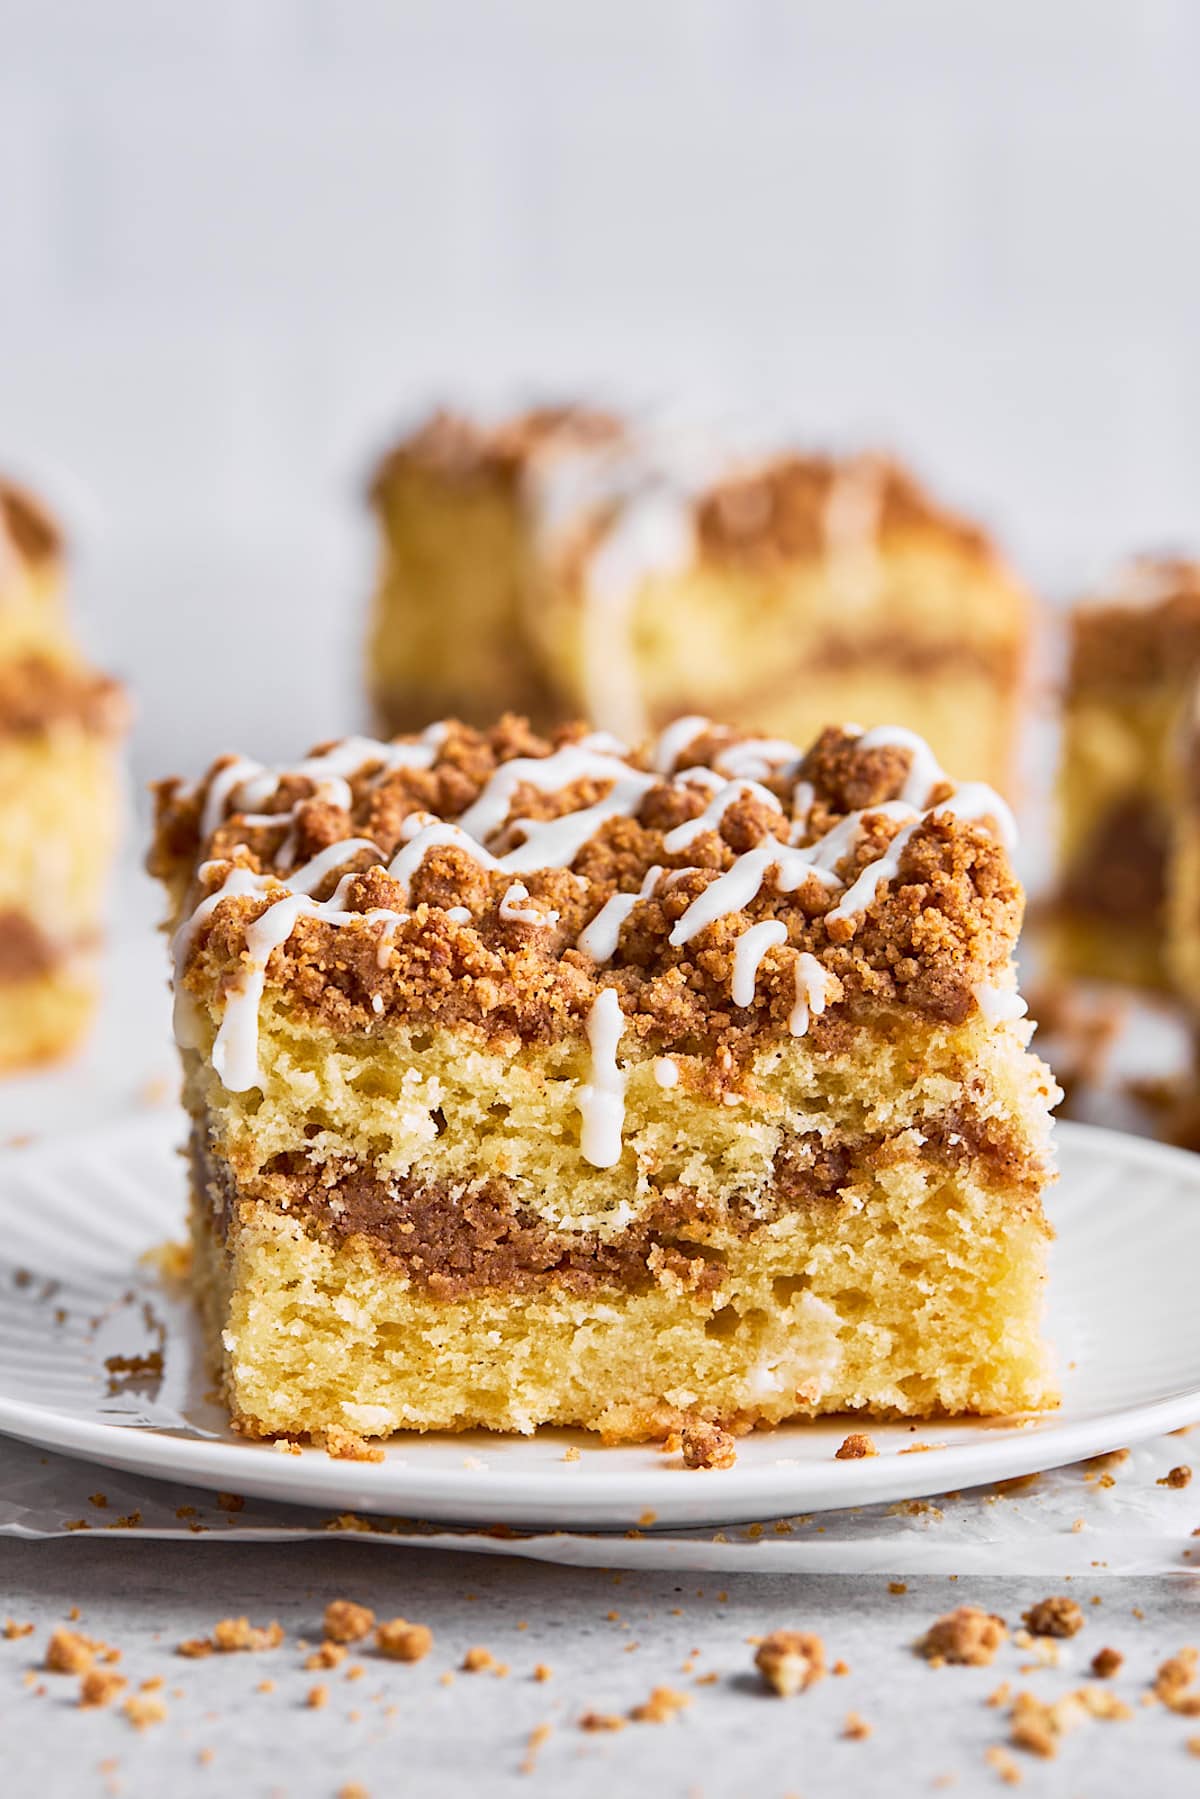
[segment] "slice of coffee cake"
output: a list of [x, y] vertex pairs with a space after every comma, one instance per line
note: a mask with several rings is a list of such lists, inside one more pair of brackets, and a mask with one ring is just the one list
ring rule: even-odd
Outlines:
[[1029, 597], [983, 529], [933, 498], [901, 463], [882, 455], [821, 456], [777, 444], [753, 453], [713, 434], [571, 408], [534, 410], [489, 428], [441, 413], [398, 445], [378, 468], [371, 492], [382, 541], [371, 636], [370, 680], [379, 718], [387, 731], [414, 730], [440, 710], [483, 726], [513, 704], [544, 725], [581, 715], [633, 742], [683, 713], [715, 713], [769, 734], [806, 741], [833, 716], [914, 724], [961, 773], [1005, 787], [1010, 781], [1031, 619]]
[[1187, 895], [1178, 893], [1177, 836], [1189, 789], [1193, 696], [1200, 673], [1200, 563], [1143, 557], [1130, 564], [1109, 591], [1078, 606], [1071, 616], [1060, 791], [1060, 888], [1054, 918], [1056, 960], [1063, 973], [1117, 980], [1145, 986], [1171, 986], [1176, 921], [1186, 919]]
[[691, 1418], [739, 1429], [832, 1410], [911, 1415], [1022, 1410], [1054, 1400], [1041, 1336], [1052, 1077], [1029, 1052], [1011, 956], [1023, 903], [1008, 857], [1012, 820], [994, 791], [948, 780], [923, 742], [904, 730], [827, 729], [808, 752], [686, 718], [638, 753], [577, 726], [545, 739], [511, 716], [486, 733], [449, 723], [389, 744], [360, 738], [321, 747], [290, 770], [222, 757], [196, 787], [162, 783], [152, 864], [171, 892], [177, 1024], [191, 1124], [197, 1288], [234, 1421], [249, 1434], [580, 1424], [618, 1440], [654, 1437]]
[[63, 549], [57, 529], [35, 500], [0, 480], [0, 844], [0, 1072], [52, 1059], [74, 1047], [93, 1014], [104, 901], [116, 839], [120, 806], [117, 743], [126, 726], [126, 706], [118, 684], [86, 667], [72, 639], [63, 600]]

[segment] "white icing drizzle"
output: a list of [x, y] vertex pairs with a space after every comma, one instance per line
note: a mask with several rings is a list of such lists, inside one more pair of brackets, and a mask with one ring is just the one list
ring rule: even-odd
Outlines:
[[794, 1038], [807, 1035], [811, 1016], [819, 1016], [824, 1012], [830, 995], [831, 979], [827, 972], [812, 954], [806, 951], [799, 954], [796, 960], [795, 973], [796, 1000], [789, 1017], [789, 1031]]
[[[458, 827], [482, 843], [495, 834], [508, 819], [512, 799], [519, 786], [529, 785], [541, 792], [557, 793], [580, 781], [588, 779], [613, 783], [609, 795], [597, 805], [613, 807], [608, 817], [619, 811], [631, 812], [656, 781], [654, 776], [634, 769], [620, 758], [571, 744], [544, 758], [517, 758], [498, 767], [472, 805], [459, 817]], [[544, 821], [511, 821], [531, 831], [551, 832], [563, 819]], [[565, 815], [566, 820], [584, 817], [584, 811]], [[547, 859], [536, 866], [558, 865]]]
[[385, 921], [377, 943], [376, 954], [376, 964], [378, 969], [383, 970], [388, 966], [394, 942], [396, 926], [399, 921], [398, 917], [393, 921]]
[[675, 720], [663, 730], [658, 739], [652, 755], [652, 765], [659, 774], [669, 776], [675, 772], [677, 762], [681, 754], [711, 728], [711, 721], [703, 715], [684, 715]]
[[792, 791], [791, 808], [794, 822], [792, 836], [795, 841], [806, 833], [809, 814], [815, 801], [815, 789], [810, 782], [803, 780], [795, 783]]
[[950, 797], [933, 808], [933, 813], [947, 812], [965, 822], [977, 822], [991, 820], [998, 826], [999, 839], [1005, 849], [1011, 851], [1016, 847], [1018, 836], [1015, 820], [1009, 807], [996, 791], [981, 781], [962, 783]]
[[891, 726], [872, 729], [861, 736], [856, 747], [865, 750], [892, 747], [910, 751], [911, 761], [899, 799], [920, 809], [928, 805], [933, 792], [948, 779], [929, 746], [918, 734], [903, 727]]
[[580, 934], [576, 946], [599, 965], [610, 962], [616, 951], [622, 926], [640, 901], [651, 896], [663, 871], [662, 866], [654, 865], [647, 872], [637, 893], [615, 893], [605, 904]]
[[740, 935], [734, 949], [731, 995], [734, 1005], [745, 1008], [754, 1005], [757, 977], [761, 961], [769, 949], [787, 942], [787, 927], [779, 920], [766, 920], [752, 926]]
[[440, 821], [430, 821], [428, 814], [414, 814], [405, 823], [401, 833], [409, 839], [388, 866], [388, 874], [407, 886], [413, 873], [420, 866], [429, 850], [437, 847], [452, 846], [461, 849], [484, 867], [492, 870], [500, 866], [485, 848], [457, 825]]
[[845, 920], [867, 908], [873, 901], [881, 885], [894, 877], [898, 872], [902, 855], [918, 824], [920, 818], [915, 818], [895, 835], [882, 856], [865, 866], [838, 904], [828, 912], [827, 920]]
[[528, 890], [522, 882], [517, 881], [510, 885], [502, 898], [498, 909], [500, 918], [507, 922], [516, 922], [534, 926], [551, 926], [557, 923], [560, 915], [557, 910], [552, 909], [544, 913], [531, 906], [523, 904], [531, 899]]
[[711, 800], [700, 815], [675, 827], [663, 837], [663, 846], [669, 855], [679, 853], [707, 831], [718, 829], [726, 811], [742, 797], [753, 797], [780, 814], [783, 809], [778, 799], [770, 790], [751, 779], [731, 779], [716, 790]]
[[972, 988], [972, 992], [986, 1020], [992, 1024], [1016, 1020], [1025, 1016], [1028, 1011], [1027, 1003], [1013, 987], [1002, 987], [977, 982]]
[[764, 780], [790, 766], [798, 767], [804, 758], [802, 753], [796, 745], [785, 740], [748, 739], [728, 746], [713, 758], [715, 768], [732, 779], [742, 777], [752, 780]]
[[200, 817], [199, 832], [203, 840], [210, 838], [229, 811], [230, 802], [240, 789], [243, 806], [242, 821], [249, 826], [286, 826], [285, 833], [275, 856], [275, 867], [284, 870], [294, 853], [296, 806], [288, 812], [267, 814], [257, 810], [274, 797], [285, 779], [298, 776], [312, 782], [313, 797], [349, 810], [353, 799], [347, 776], [358, 776], [366, 767], [378, 766], [378, 781], [397, 768], [431, 766], [449, 727], [441, 720], [428, 728], [415, 743], [393, 743], [353, 735], [290, 767], [268, 768], [257, 762], [238, 756], [211, 777]]
[[665, 1090], [673, 1089], [678, 1085], [679, 1077], [679, 1070], [677, 1062], [671, 1057], [663, 1055], [656, 1058], [653, 1065], [654, 1078], [658, 1086]]
[[[710, 722], [695, 715], [667, 727], [655, 745], [653, 773], [629, 766], [616, 739], [597, 732], [544, 758], [523, 757], [499, 766], [457, 823], [417, 811], [406, 820], [387, 874], [406, 888], [431, 849], [456, 846], [486, 870], [515, 874], [568, 866], [608, 819], [635, 815], [647, 792], [662, 780], [707, 786], [710, 798], [701, 815], [665, 834], [664, 849], [673, 856], [722, 820], [730, 805], [747, 795], [783, 814], [781, 802], [756, 776], [790, 775], [802, 760], [794, 745], [778, 740], [735, 742], [717, 758], [724, 772], [698, 767], [675, 772], [674, 763]], [[898, 727], [881, 727], [859, 737], [863, 749], [890, 746], [908, 751], [910, 762], [900, 798], [851, 813], [812, 844], [800, 843], [814, 798], [811, 784], [798, 780], [791, 791], [792, 842], [772, 837], [740, 855], [697, 894], [671, 931], [669, 943], [681, 948], [714, 921], [750, 907], [771, 875], [776, 893], [789, 894], [813, 878], [830, 890], [843, 886], [837, 866], [855, 850], [867, 819], [882, 816], [900, 827], [882, 854], [862, 869], [827, 916], [832, 922], [858, 914], [896, 874], [911, 836], [925, 820], [943, 811], [965, 821], [990, 821], [1007, 848], [1016, 840], [1011, 812], [997, 794], [980, 783], [965, 783], [931, 807], [929, 796], [950, 783], [923, 739]], [[305, 915], [336, 925], [379, 921], [378, 966], [386, 967], [402, 912], [381, 908], [359, 913], [345, 908], [354, 873], [345, 873], [324, 902], [312, 896], [354, 856], [384, 856], [377, 843], [358, 836], [330, 845], [299, 869], [278, 877], [228, 867], [221, 886], [201, 901], [174, 939], [177, 1035], [182, 1044], [199, 1043], [198, 1022], [181, 983], [196, 933], [226, 897], [268, 895], [271, 904], [247, 929], [242, 965], [228, 998], [212, 1055], [225, 1086], [236, 1092], [258, 1083], [258, 1016], [269, 959]], [[262, 807], [290, 772], [332, 795], [369, 768], [429, 767], [447, 728], [439, 724], [414, 743], [392, 745], [353, 737], [287, 771], [237, 758], [210, 776], [200, 829], [211, 836], [236, 796], [247, 807]], [[615, 1054], [625, 1025], [616, 993], [606, 988], [588, 1016], [594, 1074], [580, 1093], [586, 1159], [607, 1167], [619, 1158], [624, 1082]], [[615, 956], [622, 927], [639, 902], [698, 871], [648, 869], [637, 893], [614, 893], [578, 937], [577, 947], [600, 966]], [[784, 921], [768, 918], [743, 930], [733, 948], [732, 1003], [750, 1007], [763, 955], [788, 941]], [[599, 782], [607, 791], [589, 805], [543, 820], [508, 816], [521, 786], [559, 795], [581, 781]], [[814, 956], [804, 951], [795, 962], [796, 997], [788, 1028], [800, 1036], [827, 1005], [831, 981]], [[526, 884], [516, 878], [506, 889], [499, 908], [501, 918], [531, 925], [554, 925], [560, 914], [533, 907]], [[1014, 991], [979, 986], [975, 997], [990, 1020], [1022, 1016], [1026, 1007]], [[502, 829], [523, 834], [517, 846], [498, 858], [485, 844]], [[285, 824], [294, 843], [289, 814], [242, 813], [247, 825]], [[465, 925], [473, 916], [465, 906], [453, 906], [446, 916]], [[198, 872], [203, 882], [219, 865], [208, 862]]]
[[578, 1090], [576, 1103], [582, 1119], [581, 1152], [590, 1165], [600, 1168], [613, 1167], [620, 1160], [625, 1111], [625, 1076], [617, 1061], [617, 1052], [624, 1029], [624, 1019], [618, 996], [613, 988], [605, 988], [598, 996], [588, 1016], [587, 1031], [591, 1054], [591, 1079]]
[[503, 857], [498, 865], [508, 871], [519, 873], [552, 867], [567, 867], [605, 822], [616, 816], [631, 816], [654, 780], [632, 771], [626, 778], [615, 783], [608, 795], [583, 810], [546, 821], [518, 819], [512, 823], [525, 832], [524, 841]]
[[746, 852], [702, 891], [675, 925], [668, 941], [675, 947], [683, 946], [702, 929], [723, 916], [744, 910], [757, 896], [768, 872], [773, 870], [777, 889], [783, 893], [795, 891], [811, 874], [829, 888], [839, 885], [837, 877], [818, 860], [824, 841], [814, 846], [795, 848], [773, 841]]
[[230, 798], [242, 783], [262, 773], [262, 764], [237, 756], [233, 761], [218, 771], [211, 779], [201, 815], [199, 830], [202, 839], [208, 840], [224, 817]]
[[874, 597], [879, 578], [879, 539], [887, 474], [886, 463], [878, 457], [866, 453], [839, 463], [828, 490], [823, 511], [823, 531], [833, 573], [845, 605], [860, 608]]
[[691, 500], [668, 486], [650, 487], [628, 501], [585, 564], [582, 628], [582, 662], [585, 700], [589, 714], [616, 727], [624, 735], [634, 740], [644, 734], [647, 718], [633, 640], [635, 609], [642, 588], [650, 579], [684, 572], [695, 560], [696, 544]]
[[679, 772], [673, 777], [674, 783], [691, 786], [696, 785], [706, 788], [710, 795], [718, 792], [727, 784], [725, 777], [717, 773], [714, 769], [701, 765], [696, 765]]

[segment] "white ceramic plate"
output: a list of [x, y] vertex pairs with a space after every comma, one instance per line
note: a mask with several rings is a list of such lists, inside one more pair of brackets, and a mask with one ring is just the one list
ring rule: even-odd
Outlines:
[[[1194, 1272], [1200, 1260], [1200, 1157], [1106, 1131], [1066, 1124], [1058, 1130], [1062, 1178], [1048, 1204], [1056, 1230], [1049, 1329], [1058, 1357], [1065, 1402], [1059, 1411], [1031, 1418], [870, 1427], [880, 1454], [858, 1462], [833, 1459], [847, 1421], [794, 1425], [742, 1439], [732, 1470], [690, 1473], [651, 1446], [604, 1448], [582, 1433], [545, 1432], [528, 1439], [480, 1434], [396, 1438], [380, 1463], [337, 1462], [315, 1449], [291, 1456], [235, 1437], [210, 1399], [189, 1305], [138, 1260], [146, 1250], [183, 1233], [184, 1187], [177, 1116], [165, 1114], [0, 1153], [0, 1432], [119, 1469], [276, 1500], [470, 1525], [581, 1529], [715, 1525], [933, 1494], [1060, 1465], [1200, 1420], [1200, 1316]], [[159, 1354], [163, 1369], [118, 1361]], [[919, 1439], [935, 1445], [922, 1453], [899, 1454]]]

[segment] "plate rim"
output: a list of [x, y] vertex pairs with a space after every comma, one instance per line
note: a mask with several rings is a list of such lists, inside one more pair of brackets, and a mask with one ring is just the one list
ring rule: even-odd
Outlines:
[[[385, 1462], [341, 1462], [309, 1449], [299, 1457], [281, 1456], [267, 1443], [175, 1435], [170, 1429], [85, 1417], [0, 1392], [0, 1436], [176, 1484], [239, 1492], [285, 1504], [415, 1515], [427, 1521], [481, 1524], [528, 1522], [529, 1527], [587, 1531], [628, 1528], [635, 1514], [655, 1510], [657, 1530], [688, 1529], [926, 1497], [1057, 1467], [1159, 1435], [1200, 1419], [1200, 1367], [1193, 1385], [1157, 1399], [1056, 1424], [1051, 1413], [996, 1427], [996, 1437], [940, 1447], [906, 1458], [902, 1477], [897, 1453], [847, 1462], [788, 1462], [784, 1427], [772, 1434], [782, 1449], [777, 1461], [720, 1471], [720, 1479], [679, 1483], [680, 1470], [670, 1462], [636, 1469], [606, 1456], [599, 1442], [563, 1479], [552, 1478], [558, 1463], [506, 1468], [501, 1463], [421, 1470], [406, 1454], [421, 1442], [420, 1432], [393, 1437]], [[118, 1149], [130, 1138], [162, 1148], [178, 1114], [155, 1111], [0, 1149], [0, 1184], [7, 1165], [43, 1162], [78, 1154], [82, 1145]], [[1057, 1144], [1180, 1175], [1200, 1192], [1200, 1155], [1097, 1125], [1063, 1122], [1054, 1127]], [[529, 1439], [497, 1433], [496, 1447], [517, 1448]], [[813, 1421], [825, 1429], [849, 1424], [838, 1418]], [[955, 1420], [930, 1420], [929, 1429], [953, 1427]], [[479, 1445], [480, 1435], [464, 1435], [464, 1444]]]

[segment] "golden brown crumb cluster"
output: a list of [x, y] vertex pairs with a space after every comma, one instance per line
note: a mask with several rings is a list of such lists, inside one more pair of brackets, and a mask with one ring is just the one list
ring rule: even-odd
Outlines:
[[938, 1618], [917, 1645], [919, 1653], [932, 1663], [982, 1666], [989, 1665], [1008, 1635], [1003, 1619], [974, 1606], [966, 1605]]
[[1200, 563], [1147, 556], [1133, 565], [1122, 588], [1113, 597], [1092, 599], [1076, 608], [1072, 615], [1069, 684], [1072, 694], [1090, 690], [1114, 689], [1124, 694], [1136, 686], [1163, 681], [1175, 682], [1200, 662]]
[[1023, 1621], [1030, 1632], [1036, 1636], [1063, 1638], [1074, 1636], [1083, 1627], [1084, 1621], [1083, 1613], [1077, 1603], [1068, 1597], [1059, 1595], [1049, 1597], [1037, 1603], [1023, 1614]]
[[[430, 821], [452, 823], [467, 814], [498, 770], [520, 757], [540, 761], [584, 737], [582, 725], [542, 738], [511, 716], [486, 733], [450, 724], [428, 766], [387, 769], [364, 749], [364, 765], [349, 775], [349, 804], [334, 802], [317, 769], [284, 775], [268, 798], [241, 807], [227, 757], [193, 791], [172, 780], [158, 786], [158, 828], [150, 865], [182, 899], [183, 919], [236, 870], [285, 877], [330, 847], [356, 837], [373, 843], [331, 869], [312, 897], [324, 902], [336, 888], [349, 924], [303, 914], [270, 962], [270, 979], [331, 1030], [363, 1028], [383, 1016], [415, 1015], [452, 1026], [477, 1025], [493, 1037], [551, 1038], [580, 1031], [602, 986], [616, 988], [626, 1020], [650, 1043], [740, 1041], [751, 1031], [787, 1031], [796, 1004], [796, 953], [811, 953], [826, 974], [826, 1010], [814, 1007], [810, 1027], [816, 1040], [836, 1044], [857, 1010], [898, 1002], [933, 1019], [960, 1023], [976, 1009], [975, 987], [1001, 975], [1019, 929], [1023, 897], [989, 818], [876, 810], [899, 800], [914, 754], [897, 743], [862, 749], [855, 731], [831, 729], [787, 772], [760, 769], [752, 786], [711, 816], [713, 781], [686, 771], [714, 768], [740, 739], [733, 731], [709, 729], [678, 751], [682, 774], [654, 778], [623, 812], [602, 816], [615, 784], [607, 765], [545, 792], [534, 780], [515, 780], [495, 827], [481, 832], [494, 859], [518, 850], [531, 828], [596, 806], [595, 824], [567, 867], [493, 868], [456, 842], [433, 842], [404, 880], [383, 867]], [[243, 956], [247, 928], [286, 889], [223, 897], [192, 936], [184, 985], [204, 996]], [[637, 894], [652, 868], [663, 872], [620, 926], [613, 956], [598, 963], [580, 945], [580, 935], [615, 894]], [[736, 944], [749, 925], [782, 924], [787, 940], [763, 956], [749, 1003], [732, 1003]], [[791, 892], [766, 853], [794, 836], [796, 848], [818, 845], [853, 813], [830, 853], [836, 880], [801, 869]], [[680, 939], [684, 914], [736, 863], [740, 872], [710, 921]], [[901, 831], [906, 833], [892, 869], [847, 912], [837, 909], [860, 874], [885, 857]], [[200, 818], [215, 780], [230, 786], [227, 815], [205, 834]], [[740, 880], [747, 852], [762, 852], [768, 865], [759, 879]], [[683, 844], [669, 833], [705, 814], [705, 828]], [[629, 757], [629, 770], [649, 774], [650, 750]], [[797, 784], [810, 803], [793, 811]], [[938, 806], [953, 790], [934, 789]]]
[[717, 485], [701, 499], [696, 513], [700, 547], [716, 558], [731, 561], [787, 560], [825, 555], [829, 549], [829, 507], [838, 484], [860, 483], [869, 490], [881, 540], [921, 531], [933, 531], [964, 553], [983, 559], [994, 559], [994, 548], [980, 527], [940, 507], [906, 469], [889, 457], [865, 454], [852, 460], [788, 453], [778, 455]]
[[780, 1697], [791, 1697], [807, 1689], [824, 1676], [826, 1669], [825, 1650], [822, 1638], [814, 1633], [787, 1629], [779, 1629], [772, 1632], [759, 1643], [754, 1659], [755, 1664], [767, 1686]]
[[[750, 461], [731, 452], [725, 458], [729, 473], [715, 478], [695, 500], [696, 536], [701, 553], [726, 561], [806, 558], [829, 553], [829, 509], [838, 486], [862, 485], [881, 539], [932, 531], [967, 556], [994, 561], [996, 550], [979, 526], [938, 504], [904, 467], [889, 457], [870, 453], [851, 458], [785, 451]], [[484, 480], [513, 481], [525, 476], [540, 456], [584, 451], [628, 457], [632, 473], [611, 492], [602, 482], [594, 501], [584, 492], [572, 535], [586, 538], [605, 522], [603, 514], [620, 509], [616, 491], [650, 484], [671, 456], [670, 441], [593, 407], [560, 405], [535, 408], [490, 426], [444, 410], [435, 413], [387, 454], [375, 472], [370, 491], [375, 505], [384, 505], [391, 481], [414, 466], [465, 485]]]
[[533, 408], [491, 428], [451, 411], [439, 410], [387, 454], [375, 472], [370, 492], [376, 504], [385, 499], [390, 480], [405, 467], [420, 466], [448, 479], [469, 482], [485, 478], [511, 480], [522, 472], [533, 456], [552, 442], [565, 448], [597, 447], [621, 441], [625, 427], [612, 415], [586, 407], [562, 405]]
[[117, 736], [127, 727], [129, 707], [119, 682], [79, 666], [69, 666], [34, 655], [0, 662], [0, 738], [36, 735], [64, 722], [74, 724], [93, 735]]
[[0, 479], [0, 523], [10, 543], [24, 560], [32, 564], [51, 562], [60, 557], [63, 551], [62, 535], [55, 520], [37, 499], [26, 490], [6, 480]]

